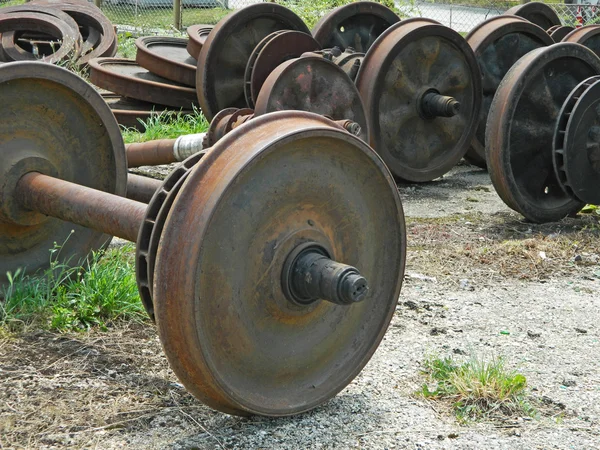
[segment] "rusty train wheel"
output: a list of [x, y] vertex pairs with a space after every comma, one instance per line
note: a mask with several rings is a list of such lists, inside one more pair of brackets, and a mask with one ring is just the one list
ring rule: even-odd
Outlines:
[[358, 52], [366, 53], [371, 46], [382, 33], [391, 26], [400, 21], [398, 15], [384, 5], [368, 1], [347, 4], [336, 8], [321, 18], [311, 31], [314, 37], [323, 49], [337, 47], [343, 52], [346, 48], [352, 48]]
[[[284, 416], [309, 410], [329, 399], [346, 386], [364, 367], [380, 343], [395, 309], [403, 278], [406, 245], [403, 213], [394, 180], [379, 157], [367, 145], [319, 115], [288, 110], [259, 117], [233, 130], [213, 147], [188, 176], [174, 202], [162, 233], [154, 277], [154, 306], [160, 338], [171, 367], [188, 390], [211, 407], [230, 414]], [[320, 247], [338, 261], [356, 265], [372, 285], [364, 301], [344, 306], [321, 300], [300, 304], [288, 300], [284, 283], [288, 259], [307, 246]]]
[[196, 82], [196, 71], [197, 61], [189, 55], [186, 48], [188, 40], [170, 37], [163, 37], [149, 36], [136, 39], [135, 43], [137, 48], [136, 61], [140, 66], [157, 75], [169, 80], [185, 85], [194, 87]]
[[244, 75], [247, 64], [253, 50], [260, 41], [273, 32], [280, 30], [294, 30], [309, 33], [308, 29], [302, 20], [290, 10], [280, 5], [272, 3], [259, 3], [244, 8], [231, 13], [223, 19], [213, 28], [201, 49], [198, 60], [196, 85], [198, 100], [204, 114], [209, 121], [221, 110], [230, 107], [242, 108], [247, 106], [244, 93]]
[[560, 42], [570, 33], [575, 30], [575, 28], [570, 26], [555, 26], [548, 30], [548, 34], [552, 37], [555, 42]]
[[545, 222], [558, 220], [580, 209], [583, 204], [565, 193], [554, 174], [552, 148], [555, 125], [559, 116], [559, 112], [570, 93], [581, 81], [600, 73], [600, 59], [583, 46], [567, 43], [560, 43], [532, 51], [519, 60], [507, 74], [499, 87], [490, 109], [486, 135], [488, 169], [493, 183], [499, 195], [508, 206], [534, 222]]
[[193, 25], [187, 28], [188, 40], [187, 44], [187, 48], [188, 54], [192, 57], [197, 60], [199, 56], [201, 50], [207, 38], [214, 26], [212, 25], [200, 24], [196, 24], [198, 25]]
[[365, 142], [369, 142], [369, 126], [364, 106], [357, 88], [349, 77], [337, 65], [319, 56], [308, 53], [301, 57], [287, 61], [277, 67], [267, 78], [264, 83], [256, 102], [255, 117], [276, 111], [291, 110], [306, 111], [324, 115], [334, 120], [350, 120], [359, 124], [361, 129], [358, 136]]
[[490, 107], [497, 89], [507, 72], [522, 56], [535, 49], [553, 44], [553, 39], [541, 28], [519, 17], [499, 16], [490, 19], [480, 24], [465, 38], [474, 51], [482, 73], [483, 96], [481, 110], [476, 133], [464, 158], [472, 164], [482, 168], [486, 168], [485, 143], [485, 130]]
[[555, 173], [561, 187], [568, 195], [585, 203], [600, 205], [600, 76], [594, 76], [584, 81], [572, 91], [560, 111], [553, 142], [553, 162]]
[[600, 56], [600, 25], [589, 25], [574, 30], [565, 36], [562, 40], [562, 42], [566, 42], [577, 43], [589, 48], [597, 55]]
[[555, 25], [561, 25], [561, 20], [553, 9], [547, 4], [539, 2], [532, 2], [521, 5], [514, 6], [506, 11], [503, 15], [515, 15], [523, 18], [539, 26], [543, 29], [546, 30]]
[[254, 107], [257, 98], [266, 79], [273, 70], [282, 63], [291, 59], [300, 57], [303, 53], [320, 50], [320, 46], [311, 35], [302, 32], [289, 30], [282, 30], [273, 33], [264, 38], [254, 49], [246, 67], [244, 88], [246, 101], [249, 107]]
[[77, 264], [93, 250], [102, 247], [110, 241], [110, 237], [98, 232], [36, 213], [24, 211], [15, 201], [12, 193], [23, 170], [37, 171], [79, 184], [119, 195], [125, 195], [127, 173], [124, 144], [117, 124], [108, 106], [88, 83], [64, 69], [51, 65], [32, 62], [16, 62], [0, 66], [0, 96], [3, 100], [3, 106], [0, 110], [0, 194], [0, 285], [7, 281], [6, 272], [17, 267], [26, 267], [29, 273], [49, 268], [50, 251], [55, 243], [61, 245], [60, 258], [67, 264]]
[[[372, 146], [382, 157], [394, 175], [403, 180], [413, 182], [430, 181], [446, 173], [463, 157], [475, 131], [481, 105], [481, 77], [475, 56], [465, 40], [456, 32], [429, 19], [409, 19], [392, 26], [379, 37], [364, 58], [356, 80], [356, 84], [364, 102], [370, 124]], [[431, 110], [429, 100], [432, 96], [436, 102], [436, 111]]]

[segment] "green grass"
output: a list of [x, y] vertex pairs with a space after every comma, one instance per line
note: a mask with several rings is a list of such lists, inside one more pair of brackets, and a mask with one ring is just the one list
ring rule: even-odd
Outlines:
[[[429, 384], [424, 384], [417, 394], [431, 400], [437, 400], [449, 404], [461, 422], [515, 416], [528, 416], [535, 415], [535, 410], [528, 402], [526, 392], [526, 380], [525, 376], [507, 368], [503, 357], [495, 357], [488, 361], [472, 355], [466, 362], [458, 362], [450, 357], [428, 357], [424, 363], [424, 373], [428, 379]], [[429, 385], [435, 385], [432, 390]]]
[[209, 123], [199, 109], [194, 108], [193, 114], [186, 114], [179, 112], [171, 112], [165, 111], [158, 113], [142, 123], [146, 131], [141, 132], [133, 128], [124, 128], [122, 132], [125, 143], [139, 142], [143, 142], [156, 139], [170, 139], [179, 137], [181, 135], [199, 133], [207, 131]]
[[19, 270], [9, 276], [9, 285], [0, 289], [0, 329], [11, 332], [19, 332], [34, 328], [39, 328], [60, 331], [70, 331], [87, 330], [94, 328], [106, 329], [118, 322], [142, 322], [148, 319], [139, 297], [136, 283], [133, 245], [129, 245], [93, 253], [88, 261], [79, 266], [71, 267], [59, 261], [60, 247], [56, 247], [49, 252], [50, 267], [41, 274], [31, 275]]

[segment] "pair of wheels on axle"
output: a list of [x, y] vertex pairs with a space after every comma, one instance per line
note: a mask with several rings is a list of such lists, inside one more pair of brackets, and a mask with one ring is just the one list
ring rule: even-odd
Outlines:
[[145, 307], [154, 318], [170, 366], [188, 390], [211, 407], [232, 414], [288, 415], [308, 410], [333, 397], [357, 375], [376, 350], [395, 311], [404, 271], [406, 236], [402, 208], [394, 181], [381, 159], [365, 143], [325, 117], [303, 112], [284, 112], [265, 115], [236, 128], [213, 147], [182, 162], [164, 182], [148, 205], [125, 198], [127, 175], [124, 146], [117, 123], [100, 95], [82, 79], [58, 67], [31, 62], [3, 64], [0, 68], [0, 97], [4, 99], [0, 117], [0, 285], [7, 282], [6, 273], [25, 268], [28, 274], [47, 268], [54, 243], [61, 245], [60, 257], [65, 264], [76, 264], [92, 250], [106, 247], [112, 234], [137, 241], [137, 276]]

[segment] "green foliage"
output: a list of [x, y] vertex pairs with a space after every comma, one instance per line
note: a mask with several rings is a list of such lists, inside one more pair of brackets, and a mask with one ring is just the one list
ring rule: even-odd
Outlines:
[[199, 133], [207, 131], [209, 123], [199, 109], [194, 107], [193, 114], [186, 114], [179, 112], [163, 111], [151, 116], [147, 121], [140, 121], [143, 125], [146, 131], [140, 132], [133, 128], [124, 128], [122, 132], [125, 143], [140, 142], [157, 139], [170, 139], [179, 137], [180, 135], [187, 134]]
[[117, 57], [131, 59], [135, 59], [137, 52], [137, 48], [135, 44], [135, 38], [129, 31], [124, 33], [120, 33], [117, 35], [118, 39], [118, 48]]
[[75, 267], [59, 262], [60, 246], [56, 246], [50, 252], [50, 267], [42, 273], [31, 276], [20, 270], [8, 274], [9, 284], [0, 289], [0, 329], [11, 331], [21, 331], [32, 326], [61, 331], [87, 330], [96, 327], [103, 329], [118, 321], [139, 322], [146, 320], [146, 315], [139, 298], [135, 277], [133, 245], [94, 253], [87, 262]]
[[488, 361], [472, 355], [466, 362], [459, 363], [450, 357], [441, 358], [437, 357], [428, 357], [424, 363], [424, 371], [430, 382], [435, 384], [435, 388], [431, 389], [426, 383], [417, 393], [427, 399], [446, 401], [450, 403], [460, 421], [486, 419], [498, 416], [523, 415], [534, 415], [535, 411], [527, 401], [525, 390], [526, 386], [526, 378], [521, 374], [507, 369], [504, 358], [500, 357]]

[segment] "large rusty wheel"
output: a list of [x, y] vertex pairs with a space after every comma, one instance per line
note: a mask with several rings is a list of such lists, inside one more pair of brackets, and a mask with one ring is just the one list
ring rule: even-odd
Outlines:
[[564, 26], [556, 25], [547, 30], [547, 33], [552, 37], [555, 42], [560, 42], [570, 33], [576, 29], [570, 26]]
[[586, 203], [600, 205], [600, 76], [594, 76], [584, 81], [572, 91], [561, 109], [554, 134], [553, 147], [553, 160], [555, 172], [561, 186], [566, 193], [574, 198]]
[[562, 42], [566, 42], [577, 43], [589, 48], [597, 55], [600, 56], [600, 25], [589, 25], [573, 30], [562, 39]]
[[486, 135], [488, 169], [495, 188], [500, 196], [508, 206], [534, 222], [545, 222], [558, 220], [582, 208], [582, 203], [564, 192], [555, 174], [553, 163], [553, 140], [555, 125], [564, 102], [575, 87], [585, 79], [600, 73], [600, 59], [590, 50], [580, 45], [565, 43], [559, 43], [548, 47], [537, 49], [527, 54], [514, 65], [503, 80], [491, 105]]
[[555, 25], [561, 25], [561, 20], [553, 9], [547, 4], [539, 2], [533, 2], [515, 6], [507, 10], [504, 14], [507, 15], [515, 15], [523, 18], [539, 26], [543, 29], [546, 30]]
[[[350, 383], [367, 363], [383, 337], [397, 304], [403, 276], [406, 246], [403, 213], [394, 180], [379, 157], [366, 144], [321, 116], [304, 112], [288, 111], [259, 117], [239, 127], [218, 142], [191, 171], [175, 199], [163, 230], [154, 273], [154, 308], [160, 338], [171, 367], [187, 389], [211, 407], [230, 414], [282, 416], [304, 412], [328, 400]], [[298, 297], [291, 279], [294, 265], [308, 249], [318, 250], [335, 260], [356, 266], [371, 286], [361, 302], [343, 305], [313, 298]]]
[[392, 26], [379, 37], [364, 58], [356, 80], [356, 84], [364, 102], [370, 124], [372, 146], [382, 157], [394, 175], [403, 180], [413, 182], [431, 181], [449, 171], [463, 156], [474, 134], [481, 105], [481, 75], [473, 52], [462, 36], [451, 29], [429, 19], [409, 19]]
[[523, 56], [532, 50], [554, 44], [553, 39], [541, 28], [519, 17], [499, 16], [490, 19], [480, 24], [465, 38], [474, 51], [482, 73], [483, 97], [476, 133], [464, 158], [472, 164], [482, 168], [486, 168], [485, 145], [485, 129], [491, 103], [502, 80], [511, 67]]
[[371, 46], [382, 33], [391, 26], [400, 21], [399, 16], [390, 9], [379, 3], [368, 1], [361, 1], [337, 7], [322, 17], [314, 27], [312, 33], [316, 41], [324, 48], [338, 47], [342, 52], [347, 48], [352, 48], [358, 52], [366, 53]]
[[266, 79], [257, 98], [255, 109], [255, 117], [276, 111], [291, 110], [306, 111], [324, 115], [334, 120], [349, 120], [361, 126], [358, 135], [363, 141], [369, 142], [369, 126], [364, 106], [359, 93], [353, 82], [340, 67], [318, 55], [307, 53], [301, 57], [293, 59], [279, 65]]
[[125, 195], [127, 173], [124, 146], [118, 125], [109, 108], [101, 97], [88, 83], [66, 70], [52, 65], [32, 62], [21, 62], [0, 65], [0, 98], [4, 99], [0, 113], [0, 284], [7, 282], [6, 271], [25, 266], [28, 273], [48, 268], [54, 243], [62, 246], [60, 252], [61, 260], [76, 265], [93, 250], [103, 246], [109, 242], [110, 236], [34, 212], [24, 213], [16, 203], [11, 186], [16, 184], [15, 178], [25, 171], [37, 171], [89, 187], [120, 195]]
[[273, 3], [259, 3], [244, 8], [231, 13], [223, 19], [212, 29], [199, 54], [196, 79], [198, 101], [204, 114], [209, 122], [220, 110], [230, 107], [242, 108], [247, 106], [244, 91], [244, 76], [247, 64], [253, 50], [260, 41], [273, 32], [280, 30], [294, 30], [309, 33], [308, 29], [300, 17], [290, 10], [280, 5]]

